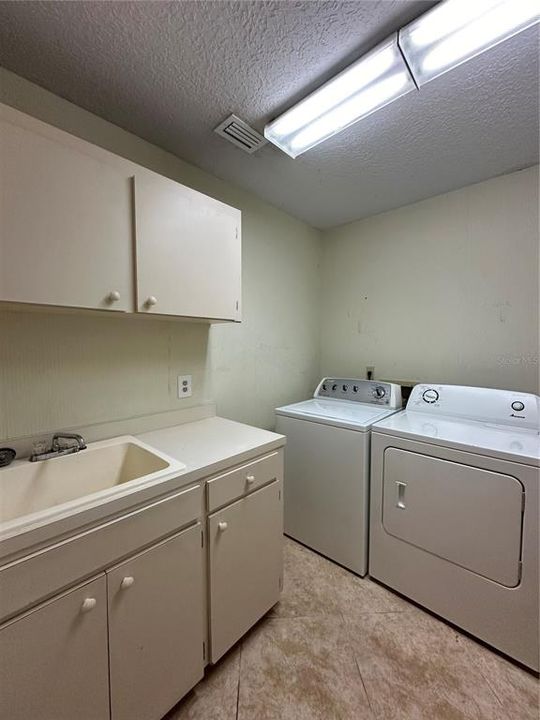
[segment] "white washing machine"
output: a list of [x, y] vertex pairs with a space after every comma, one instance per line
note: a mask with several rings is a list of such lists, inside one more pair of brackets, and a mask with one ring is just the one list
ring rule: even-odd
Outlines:
[[532, 394], [480, 388], [442, 385], [417, 385], [412, 392], [405, 411], [380, 422], [372, 430], [370, 549], [370, 575], [531, 668], [539, 670], [539, 479], [540, 471], [539, 398]]
[[324, 378], [316, 389], [313, 399], [276, 409], [277, 420], [276, 431], [287, 436], [285, 457], [284, 500], [284, 526], [286, 534], [360, 575], [366, 575], [368, 540], [370, 429], [373, 423], [397, 411], [401, 406], [401, 391], [399, 386], [390, 383], [342, 378]]

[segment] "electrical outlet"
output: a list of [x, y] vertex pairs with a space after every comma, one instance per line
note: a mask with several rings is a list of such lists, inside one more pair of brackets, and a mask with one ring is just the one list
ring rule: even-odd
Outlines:
[[366, 366], [366, 377], [369, 381], [374, 379], [375, 371], [375, 367], [373, 366]]
[[181, 399], [193, 396], [192, 395], [192, 375], [179, 375], [177, 379], [177, 384], [178, 398]]

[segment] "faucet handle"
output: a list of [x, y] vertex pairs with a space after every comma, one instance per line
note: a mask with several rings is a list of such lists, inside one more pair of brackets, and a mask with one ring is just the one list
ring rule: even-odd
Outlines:
[[74, 441], [75, 445], [77, 446], [78, 450], [82, 450], [86, 449], [86, 444], [83, 437], [77, 433], [61, 432], [53, 434], [52, 445], [53, 450], [66, 449], [75, 446], [68, 441]]
[[32, 455], [40, 455], [46, 453], [50, 448], [48, 441], [43, 439], [37, 439], [32, 444]]

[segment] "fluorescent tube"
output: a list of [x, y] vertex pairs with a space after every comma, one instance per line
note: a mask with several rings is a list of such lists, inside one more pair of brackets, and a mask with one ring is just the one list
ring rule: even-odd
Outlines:
[[404, 28], [399, 33], [399, 43], [417, 84], [422, 85], [538, 22], [540, 6], [538, 0], [446, 0], [435, 7]]
[[293, 158], [344, 129], [355, 122], [412, 90], [415, 86], [399, 51], [396, 34], [322, 86], [265, 127], [264, 136]]

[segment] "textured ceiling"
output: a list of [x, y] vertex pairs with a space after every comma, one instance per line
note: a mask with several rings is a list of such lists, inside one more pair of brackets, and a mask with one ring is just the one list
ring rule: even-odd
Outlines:
[[251, 157], [213, 134], [212, 129], [232, 111], [261, 130], [267, 122], [389, 34], [430, 7], [434, 3], [384, 0], [281, 2], [221, 0], [217, 2], [0, 2], [0, 63], [12, 71], [203, 168], [252, 192], [315, 226], [327, 227], [370, 215], [538, 162], [538, 36], [534, 27], [381, 110], [294, 161], [269, 144]]

